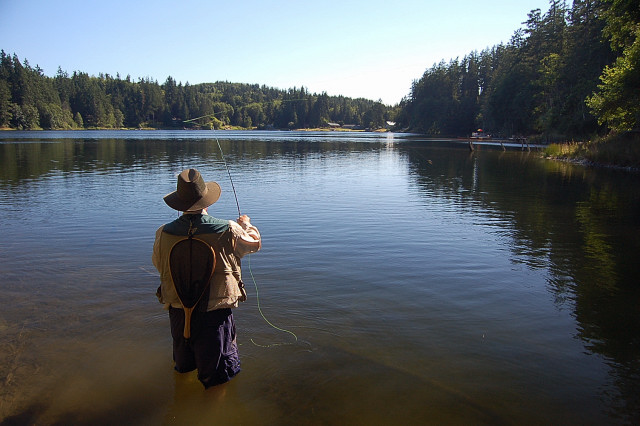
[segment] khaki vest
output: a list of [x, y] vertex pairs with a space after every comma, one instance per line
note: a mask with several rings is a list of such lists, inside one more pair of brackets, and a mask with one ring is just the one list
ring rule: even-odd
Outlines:
[[[230, 228], [222, 233], [198, 233], [195, 237], [204, 241], [212, 246], [216, 255], [216, 264], [209, 288], [209, 299], [206, 305], [207, 311], [224, 308], [233, 308], [238, 306], [238, 302], [243, 300], [243, 296], [240, 259], [235, 253], [236, 238]], [[169, 234], [163, 231], [164, 225], [157, 230], [152, 261], [160, 273], [161, 282], [159, 300], [176, 308], [182, 308], [179, 299], [172, 282], [169, 265], [169, 253], [174, 244], [187, 236]]]

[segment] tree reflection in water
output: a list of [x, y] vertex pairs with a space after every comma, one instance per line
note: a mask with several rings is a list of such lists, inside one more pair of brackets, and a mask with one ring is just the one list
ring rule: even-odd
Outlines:
[[[413, 168], [418, 183], [429, 195], [434, 193], [474, 203], [508, 219], [512, 226], [508, 233], [514, 262], [524, 262], [529, 268], [549, 268], [549, 291], [554, 294], [559, 308], [571, 307], [577, 323], [576, 335], [591, 353], [602, 355], [608, 362], [611, 377], [619, 393], [603, 395], [614, 417], [638, 416], [640, 412], [640, 267], [636, 254], [640, 252], [640, 187], [637, 183], [638, 173], [605, 169], [591, 169], [568, 163], [538, 159], [528, 152], [511, 152], [501, 153], [486, 148], [470, 154], [462, 148], [454, 153], [438, 144], [401, 144]], [[501, 161], [506, 157], [519, 157], [522, 161]], [[459, 159], [466, 157], [463, 168]]]

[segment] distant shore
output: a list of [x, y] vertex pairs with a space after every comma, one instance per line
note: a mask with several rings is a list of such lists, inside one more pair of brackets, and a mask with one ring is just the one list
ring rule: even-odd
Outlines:
[[[610, 135], [590, 141], [583, 142], [549, 143], [542, 152], [543, 157], [550, 160], [565, 161], [590, 167], [608, 167], [632, 171], [640, 171], [640, 131]], [[333, 127], [286, 129], [269, 129], [247, 128], [235, 126], [226, 126], [215, 130], [238, 131], [251, 131], [255, 130], [274, 131], [329, 132], [364, 132], [369, 131], [382, 133], [392, 131], [385, 128], [376, 130]], [[147, 131], [162, 130], [206, 130], [204, 129], [142, 127], [138, 128], [87, 128], [57, 129], [53, 131], [124, 131], [143, 130]], [[467, 140], [480, 143], [485, 141], [521, 143], [521, 140], [514, 141], [506, 139], [474, 139], [458, 137], [450, 139]], [[0, 127], [0, 131], [16, 131], [19, 129]], [[34, 129], [29, 131], [44, 131], [47, 129]]]
[[229, 130], [250, 131], [254, 130], [271, 131], [306, 131], [349, 132], [390, 132], [390, 129], [374, 129], [376, 130], [364, 129], [336, 128], [327, 128], [323, 127], [319, 128], [306, 128], [284, 129], [271, 128], [269, 129], [261, 129], [256, 127], [250, 128], [246, 128], [235, 126], [225, 126], [219, 129], [186, 128], [164, 127], [160, 127], [112, 128], [97, 128], [99, 127], [83, 128], [55, 129], [35, 129], [23, 130], [5, 127], [0, 127], [0, 131], [32, 131], [36, 132], [41, 131], [121, 131], [144, 130], [148, 131], [161, 130]]

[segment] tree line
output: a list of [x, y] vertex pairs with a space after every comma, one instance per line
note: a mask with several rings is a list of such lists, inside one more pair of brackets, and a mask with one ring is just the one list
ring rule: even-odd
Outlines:
[[22, 63], [16, 54], [8, 55], [2, 50], [0, 54], [0, 127], [23, 129], [142, 128], [201, 128], [218, 129], [227, 126], [246, 128], [274, 128], [285, 129], [326, 127], [331, 123], [374, 129], [385, 127], [387, 121], [393, 119], [394, 109], [378, 101], [312, 93], [303, 87], [284, 90], [253, 84], [221, 82], [185, 85], [169, 76], [162, 85], [150, 78], [141, 78], [136, 81], [107, 74], [92, 76], [77, 70], [71, 75], [59, 68], [55, 77], [47, 77], [39, 66], [32, 67], [26, 58]]
[[[395, 106], [385, 105], [380, 101], [312, 93], [303, 87], [284, 90], [251, 84], [223, 82], [184, 85], [169, 76], [163, 84], [148, 78], [133, 79], [101, 74], [97, 77], [78, 71], [71, 75], [59, 68], [55, 77], [47, 77], [39, 66], [31, 67], [27, 61], [0, 51], [0, 126], [21, 129], [40, 129], [174, 127], [221, 128], [226, 127], [288, 129], [326, 127], [330, 123], [347, 124], [372, 129], [384, 127], [388, 121], [395, 121], [397, 128], [439, 136], [467, 136], [481, 127], [495, 136], [539, 136], [548, 140], [585, 138], [600, 133], [638, 129], [640, 125], [640, 0], [574, 0], [570, 8], [565, 0], [550, 0], [547, 13], [535, 8], [529, 13], [523, 28], [516, 31], [509, 42], [445, 62], [435, 64], [413, 83], [410, 94]], [[482, 23], [472, 30], [482, 31]]]
[[[575, 0], [570, 8], [562, 0], [551, 0], [549, 10], [543, 14], [539, 8], [531, 11], [522, 29], [515, 31], [510, 41], [448, 62], [443, 61], [426, 70], [423, 76], [414, 82], [409, 96], [401, 101], [397, 123], [403, 127], [432, 135], [467, 136], [480, 128], [499, 136], [539, 135], [546, 139], [569, 139], [586, 137], [611, 130], [622, 131], [636, 129], [640, 126], [640, 2], [636, 0]], [[482, 23], [470, 30], [482, 31]]]

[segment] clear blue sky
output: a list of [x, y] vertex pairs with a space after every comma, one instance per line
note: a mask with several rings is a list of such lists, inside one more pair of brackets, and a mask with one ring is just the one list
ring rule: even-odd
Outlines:
[[223, 80], [244, 83], [255, 83], [283, 89], [304, 86], [312, 92], [372, 99], [394, 104], [409, 93], [411, 84], [435, 63], [454, 58], [508, 41], [532, 9], [548, 10], [548, 0], [453, 0], [443, 1], [413, 0], [380, 1], [376, 0], [335, 1], [181, 0], [167, 1], [128, 0], [0, 0], [0, 48], [8, 54], [16, 53], [21, 60], [28, 59], [31, 66], [39, 65], [47, 75], [55, 75], [59, 66], [66, 72], [81, 71], [94, 75], [105, 73], [133, 78], [150, 77], [162, 84], [169, 75], [180, 82], [193, 84]]

